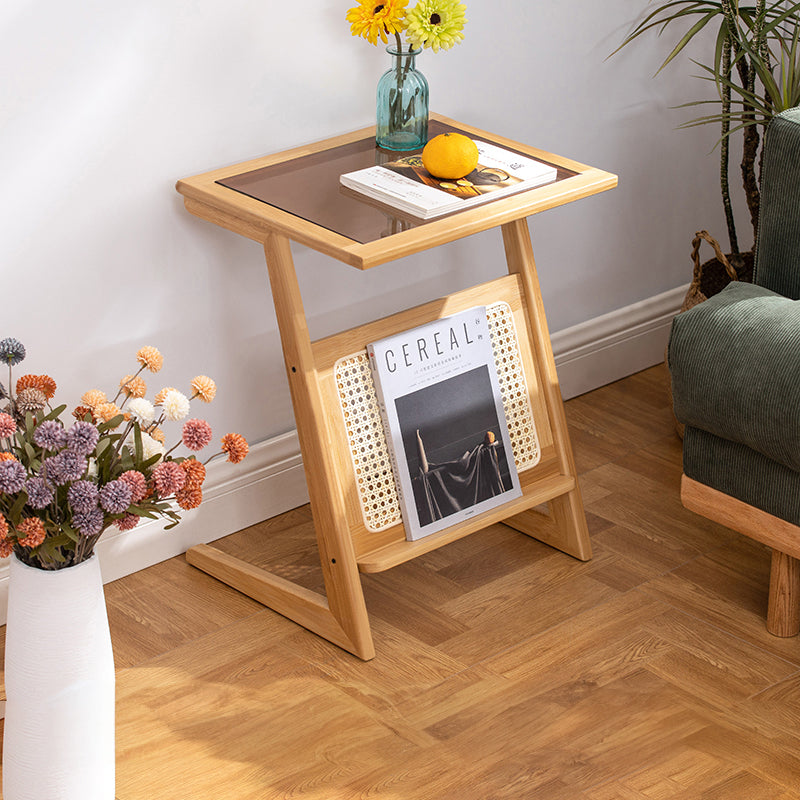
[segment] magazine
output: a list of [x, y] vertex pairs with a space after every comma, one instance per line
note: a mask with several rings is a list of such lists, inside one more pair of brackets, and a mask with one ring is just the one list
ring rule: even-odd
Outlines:
[[414, 541], [522, 496], [500, 393], [485, 306], [477, 307], [370, 344], [367, 348], [391, 457], [407, 539]]
[[479, 162], [477, 168], [460, 180], [447, 180], [435, 178], [424, 168], [420, 155], [412, 155], [381, 165], [370, 167], [341, 175], [340, 183], [345, 187], [386, 205], [397, 208], [420, 219], [427, 219], [532, 188], [555, 180], [557, 175], [556, 167], [482, 141], [474, 140], [479, 152]]

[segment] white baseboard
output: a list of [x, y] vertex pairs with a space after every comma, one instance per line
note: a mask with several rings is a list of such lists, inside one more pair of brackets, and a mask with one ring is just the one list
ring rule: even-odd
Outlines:
[[[183, 514], [181, 524], [167, 532], [160, 521], [149, 521], [124, 534], [113, 527], [105, 534], [98, 547], [104, 582], [109, 582], [180, 554], [193, 545], [212, 541], [306, 503], [308, 498], [296, 432], [292, 431], [253, 446], [246, 461], [235, 466], [222, 459], [209, 463], [204, 490], [204, 503], [197, 509]], [[672, 318], [678, 311], [686, 290], [684, 286], [554, 334], [552, 341], [562, 395], [568, 399], [639, 371], [662, 361]], [[0, 625], [6, 620], [8, 582], [8, 564], [0, 564]]]
[[[309, 502], [296, 432], [292, 431], [251, 447], [247, 460], [238, 465], [230, 464], [224, 459], [217, 459], [208, 464], [202, 505], [197, 509], [182, 513], [182, 523], [168, 531], [163, 530], [166, 523], [159, 520], [150, 520], [141, 523], [134, 530], [124, 533], [113, 527], [106, 532], [97, 547], [104, 583], [122, 577], [180, 554], [196, 544], [209, 542]], [[7, 612], [9, 566], [7, 562], [0, 564], [0, 625], [5, 623]]]
[[563, 399], [569, 399], [647, 368], [663, 361], [672, 319], [679, 310], [688, 288], [688, 284], [553, 334], [551, 338]]

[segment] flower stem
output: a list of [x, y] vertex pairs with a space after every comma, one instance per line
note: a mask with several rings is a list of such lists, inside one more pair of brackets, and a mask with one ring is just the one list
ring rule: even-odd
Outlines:
[[127, 381], [123, 384], [120, 387], [112, 402], [116, 403], [120, 395], [129, 384], [144, 370], [146, 365], [142, 365], [138, 371]]

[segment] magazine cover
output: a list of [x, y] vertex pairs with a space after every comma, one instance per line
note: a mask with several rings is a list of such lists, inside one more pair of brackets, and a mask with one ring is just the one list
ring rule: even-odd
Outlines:
[[343, 186], [423, 219], [429, 218], [538, 186], [556, 180], [557, 170], [553, 166], [482, 141], [474, 140], [479, 152], [479, 163], [475, 170], [459, 180], [448, 180], [436, 178], [425, 169], [420, 155], [410, 155], [391, 162], [342, 175], [339, 180]]
[[370, 344], [368, 350], [395, 475], [408, 540], [419, 539], [514, 499], [522, 494], [511, 447], [495, 366], [485, 306], [475, 308]]

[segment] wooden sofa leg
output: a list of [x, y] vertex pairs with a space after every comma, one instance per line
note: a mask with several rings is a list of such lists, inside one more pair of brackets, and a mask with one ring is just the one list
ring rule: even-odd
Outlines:
[[767, 620], [767, 629], [771, 634], [781, 637], [790, 637], [796, 635], [800, 630], [800, 561], [773, 548], [770, 579], [769, 600]]

